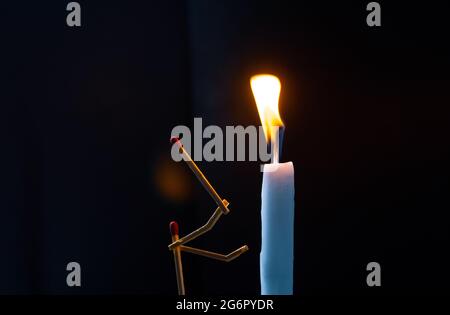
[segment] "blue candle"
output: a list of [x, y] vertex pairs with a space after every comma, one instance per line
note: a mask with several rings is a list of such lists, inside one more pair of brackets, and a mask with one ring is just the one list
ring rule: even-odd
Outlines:
[[279, 135], [279, 127], [283, 126], [278, 109], [278, 102], [281, 89], [281, 83], [277, 77], [267, 74], [253, 76], [250, 81], [267, 142], [271, 142], [272, 154], [272, 163], [264, 165], [263, 172], [261, 216], [262, 226], [262, 238], [260, 260], [260, 271], [261, 295], [293, 295], [294, 231], [294, 170], [292, 162], [282, 163], [278, 162], [281, 143]]
[[293, 293], [294, 229], [294, 170], [292, 161], [287, 163], [271, 164], [264, 165], [264, 169], [262, 189], [261, 222], [262, 220], [262, 239], [260, 259], [260, 270], [261, 294], [266, 295], [289, 295]]

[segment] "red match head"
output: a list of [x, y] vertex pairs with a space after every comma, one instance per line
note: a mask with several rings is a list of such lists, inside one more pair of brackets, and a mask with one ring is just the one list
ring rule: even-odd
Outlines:
[[176, 143], [177, 144], [179, 148], [179, 152], [180, 154], [183, 153], [183, 146], [178, 137], [171, 137], [170, 140], [171, 143], [174, 144]]
[[172, 236], [177, 235], [179, 234], [179, 230], [178, 223], [176, 221], [172, 221], [171, 223], [170, 221], [170, 231]]

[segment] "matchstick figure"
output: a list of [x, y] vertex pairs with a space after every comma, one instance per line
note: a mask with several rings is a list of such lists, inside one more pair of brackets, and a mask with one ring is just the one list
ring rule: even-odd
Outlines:
[[226, 255], [187, 246], [183, 245], [189, 242], [211, 230], [219, 219], [222, 214], [227, 214], [231, 211], [228, 208], [229, 202], [219, 196], [213, 187], [186, 151], [178, 138], [172, 137], [170, 142], [175, 143], [179, 146], [179, 151], [190, 168], [214, 200], [218, 206], [206, 224], [182, 238], [179, 238], [179, 231], [178, 224], [174, 221], [170, 223], [170, 229], [172, 237], [172, 243], [167, 247], [173, 251], [174, 257], [177, 280], [178, 292], [179, 296], [185, 294], [181, 255], [181, 251], [183, 251], [202, 256], [226, 262], [228, 262], [236, 258], [248, 250], [248, 246], [245, 245]]

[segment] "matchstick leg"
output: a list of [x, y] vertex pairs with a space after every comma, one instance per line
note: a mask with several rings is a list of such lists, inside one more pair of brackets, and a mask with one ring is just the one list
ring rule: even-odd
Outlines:
[[[179, 296], [180, 295], [185, 295], [184, 279], [182, 265], [181, 255], [181, 251], [179, 246], [176, 246], [176, 247], [172, 249], [174, 257], [174, 259], [176, 275], [178, 291]], [[173, 220], [170, 224], [170, 229], [172, 237], [172, 241], [175, 242], [179, 239], [178, 230], [178, 224], [174, 221]]]

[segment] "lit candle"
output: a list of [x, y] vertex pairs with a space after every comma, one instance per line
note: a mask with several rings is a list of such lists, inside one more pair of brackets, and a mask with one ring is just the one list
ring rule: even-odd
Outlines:
[[261, 213], [262, 231], [260, 262], [260, 272], [261, 294], [266, 295], [291, 295], [293, 291], [294, 233], [294, 171], [293, 162], [279, 163], [281, 141], [279, 135], [279, 128], [284, 126], [278, 111], [278, 103], [281, 86], [279, 79], [272, 75], [256, 75], [251, 78], [251, 87], [254, 95], [267, 143], [271, 143], [272, 155], [272, 163], [264, 165], [263, 173]]

